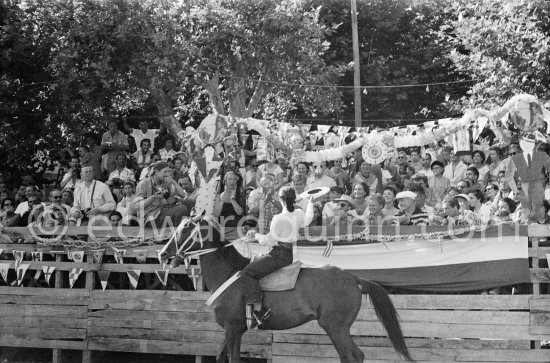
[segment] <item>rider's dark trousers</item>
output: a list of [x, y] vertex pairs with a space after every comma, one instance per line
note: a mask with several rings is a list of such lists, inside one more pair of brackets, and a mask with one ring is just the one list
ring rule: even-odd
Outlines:
[[288, 248], [279, 246], [278, 245], [273, 247], [268, 254], [256, 258], [246, 267], [241, 272], [241, 277], [243, 280], [245, 287], [245, 304], [254, 304], [262, 302], [262, 293], [259, 282], [259, 279], [283, 267], [290, 265], [293, 261], [292, 247]]

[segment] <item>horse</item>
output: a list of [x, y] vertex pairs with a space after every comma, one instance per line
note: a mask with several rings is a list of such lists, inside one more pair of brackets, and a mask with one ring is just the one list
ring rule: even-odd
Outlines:
[[[271, 317], [261, 325], [259, 329], [272, 330], [284, 330], [293, 328], [314, 320], [322, 327], [330, 338], [339, 356], [341, 362], [351, 363], [364, 362], [364, 355], [352, 339], [350, 329], [360, 310], [363, 293], [370, 296], [376, 315], [383, 325], [396, 352], [409, 361], [413, 361], [405, 344], [395, 308], [386, 291], [380, 285], [357, 277], [333, 265], [319, 268], [305, 268], [301, 269], [294, 289], [280, 292], [264, 292], [263, 304], [271, 309]], [[177, 228], [175, 233], [159, 253], [160, 262], [175, 267], [191, 256], [199, 256], [203, 279], [209, 291], [215, 291], [231, 277], [246, 266], [251, 261], [244, 257], [232, 246], [225, 241], [221, 241], [219, 226], [215, 221], [200, 216], [185, 218]], [[225, 362], [228, 355], [230, 363], [240, 362], [241, 339], [246, 330], [245, 304], [241, 279], [237, 280], [219, 296], [214, 307], [215, 320], [224, 329], [225, 339], [217, 356], [217, 363]]]

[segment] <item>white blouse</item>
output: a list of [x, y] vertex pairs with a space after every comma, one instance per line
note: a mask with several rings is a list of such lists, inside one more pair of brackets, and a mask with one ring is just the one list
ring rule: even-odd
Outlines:
[[286, 210], [274, 216], [271, 222], [269, 233], [264, 235], [257, 233], [255, 234], [255, 238], [261, 245], [275, 246], [277, 242], [290, 243], [296, 243], [299, 236], [299, 229], [308, 226], [314, 218], [314, 205], [310, 200], [307, 205], [305, 213], [300, 209], [295, 209], [294, 211], [290, 212]]

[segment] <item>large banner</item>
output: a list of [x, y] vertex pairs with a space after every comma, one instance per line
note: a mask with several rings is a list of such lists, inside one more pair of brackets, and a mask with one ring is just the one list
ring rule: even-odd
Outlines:
[[[495, 227], [482, 232], [476, 232], [466, 236], [440, 239], [410, 240], [380, 243], [353, 241], [349, 243], [336, 241], [329, 250], [324, 243], [314, 243], [300, 242], [295, 249], [294, 260], [300, 260], [306, 267], [316, 267], [330, 264], [349, 271], [360, 277], [388, 286], [435, 292], [451, 292], [480, 290], [526, 282], [530, 282], [528, 258], [528, 240], [525, 228], [517, 228], [513, 225], [506, 225], [501, 228]], [[255, 244], [238, 246], [242, 254], [262, 254], [267, 252], [266, 247]]]

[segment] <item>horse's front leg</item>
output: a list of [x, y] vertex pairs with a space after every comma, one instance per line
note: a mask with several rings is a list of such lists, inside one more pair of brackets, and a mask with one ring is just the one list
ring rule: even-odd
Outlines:
[[240, 353], [241, 341], [243, 332], [237, 329], [233, 329], [230, 327], [225, 327], [225, 335], [226, 339], [229, 358], [229, 363], [240, 363]]
[[216, 363], [225, 363], [227, 359], [228, 350], [227, 347], [227, 341], [228, 340], [224, 339], [219, 352], [216, 359]]

